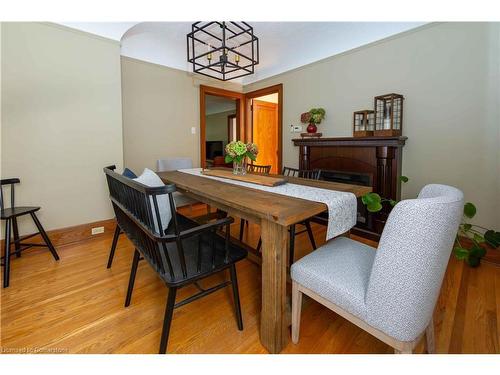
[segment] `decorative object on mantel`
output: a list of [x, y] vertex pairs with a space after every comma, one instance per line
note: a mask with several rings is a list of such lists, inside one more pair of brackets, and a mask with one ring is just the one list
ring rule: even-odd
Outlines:
[[187, 59], [192, 65], [193, 72], [224, 81], [230, 80], [248, 75], [253, 74], [255, 66], [259, 63], [259, 39], [253, 34], [253, 29], [247, 22], [225, 22], [211, 21], [209, 22], [197, 22], [192, 25], [192, 30], [187, 36]]
[[400, 136], [402, 133], [403, 107], [403, 102], [404, 98], [403, 95], [394, 93], [374, 97], [375, 113], [375, 127], [374, 136]]
[[[477, 209], [473, 203], [468, 202], [464, 204], [463, 213], [463, 219], [460, 225], [457, 233], [453, 250], [456, 258], [460, 260], [464, 260], [470, 267], [478, 267], [482, 258], [486, 255], [487, 248], [492, 249], [500, 249], [500, 232], [477, 225], [469, 223], [466, 219], [471, 219], [476, 215]], [[362, 203], [366, 206], [368, 211], [374, 213], [382, 210], [384, 202], [388, 202], [392, 208], [397, 204], [396, 200], [384, 198], [377, 193], [371, 192], [362, 196]], [[405, 176], [401, 176], [400, 181], [406, 183], [409, 178]]]
[[355, 111], [353, 114], [353, 137], [362, 137], [373, 136], [375, 125], [375, 112], [372, 110], [364, 110], [360, 111]]
[[303, 123], [307, 123], [309, 124], [306, 130], [307, 130], [308, 133], [316, 133], [317, 131], [317, 127], [316, 125], [320, 124], [323, 119], [324, 119], [326, 115], [326, 111], [322, 108], [313, 108], [307, 112], [301, 114], [301, 122]]
[[241, 141], [234, 141], [227, 144], [225, 148], [226, 155], [225, 156], [225, 163], [233, 163], [233, 174], [238, 175], [245, 175], [247, 168], [246, 161], [247, 157], [254, 161], [255, 161], [258, 154], [258, 148], [256, 144], [252, 143], [245, 143]]
[[302, 138], [320, 138], [322, 135], [322, 133], [317, 133], [318, 132], [314, 133], [302, 133], [300, 134]]

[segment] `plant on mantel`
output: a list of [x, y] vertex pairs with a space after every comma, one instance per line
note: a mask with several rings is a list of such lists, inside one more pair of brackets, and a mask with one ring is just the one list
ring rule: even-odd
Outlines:
[[326, 111], [322, 108], [313, 108], [306, 112], [302, 113], [301, 116], [301, 122], [305, 124], [310, 124], [307, 128], [307, 132], [310, 133], [316, 133], [317, 129], [316, 125], [320, 124], [325, 117], [326, 115]]
[[[500, 246], [500, 232], [478, 225], [469, 223], [468, 220], [473, 218], [477, 212], [475, 205], [471, 201], [464, 204], [462, 223], [461, 222], [457, 233], [453, 250], [455, 257], [460, 260], [464, 260], [470, 267], [475, 267], [479, 266], [481, 258], [486, 255], [485, 244], [497, 250]], [[362, 203], [366, 206], [368, 211], [373, 213], [378, 212], [383, 209], [383, 204], [387, 203], [392, 206], [396, 205], [397, 201], [390, 199], [383, 198], [379, 194], [371, 192], [362, 196]], [[401, 176], [399, 180], [405, 183], [410, 179], [405, 176]]]

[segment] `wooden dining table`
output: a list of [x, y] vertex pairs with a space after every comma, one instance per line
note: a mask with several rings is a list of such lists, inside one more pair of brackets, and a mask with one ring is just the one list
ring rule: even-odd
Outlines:
[[[192, 198], [224, 211], [229, 215], [245, 219], [260, 225], [262, 242], [262, 297], [260, 335], [261, 344], [271, 353], [279, 353], [287, 344], [289, 339], [287, 313], [286, 290], [287, 277], [288, 227], [327, 210], [327, 206], [322, 203], [277, 194], [178, 171], [158, 172], [161, 179], [166, 183], [175, 184], [178, 191]], [[350, 192], [359, 197], [371, 191], [371, 187], [283, 176], [279, 176], [284, 178], [291, 183], [338, 191]]]

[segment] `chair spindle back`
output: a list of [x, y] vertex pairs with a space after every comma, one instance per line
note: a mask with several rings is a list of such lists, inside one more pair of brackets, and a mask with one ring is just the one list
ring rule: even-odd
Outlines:
[[4, 205], [3, 186], [6, 185], [10, 185], [10, 203], [11, 203], [10, 207], [13, 208], [15, 205], [15, 189], [14, 185], [21, 182], [19, 178], [10, 178], [8, 179], [4, 179], [0, 180], [0, 206], [1, 210], [4, 210]]
[[[208, 224], [181, 231], [176, 211], [173, 194], [176, 190], [175, 184], [156, 187], [150, 187], [114, 172], [110, 167], [105, 167], [104, 171], [106, 175], [111, 200], [117, 221], [121, 229], [134, 244], [136, 248], [151, 265], [166, 281], [177, 282], [193, 277], [198, 273], [202, 272], [203, 245], [210, 241], [208, 236], [212, 236], [212, 244], [215, 238], [217, 228], [213, 227], [210, 233], [205, 228]], [[156, 228], [163, 228], [158, 201], [158, 195], [168, 194], [169, 203], [172, 216], [168, 231], [158, 233]], [[198, 236], [198, 249], [195, 259], [186, 256], [183, 243], [186, 238]], [[224, 257], [226, 264], [229, 257], [229, 227], [230, 221], [226, 219], [226, 243]], [[216, 260], [221, 263], [221, 259], [216, 259], [216, 247], [212, 245], [210, 254], [212, 268], [216, 266]], [[193, 260], [195, 266], [188, 262]], [[166, 244], [172, 244], [169, 249]]]
[[258, 173], [269, 174], [272, 167], [271, 165], [264, 165], [248, 164], [247, 166], [247, 170], [250, 172]]
[[296, 177], [310, 179], [315, 180], [319, 180], [321, 176], [321, 170], [317, 169], [313, 170], [308, 170], [292, 168], [288, 167], [284, 167], [283, 170], [282, 174], [285, 176]]

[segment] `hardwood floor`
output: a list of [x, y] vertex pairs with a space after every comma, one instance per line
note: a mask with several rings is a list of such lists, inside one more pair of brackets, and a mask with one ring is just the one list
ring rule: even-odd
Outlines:
[[[131, 307], [123, 307], [133, 251], [132, 246], [125, 236], [121, 236], [112, 269], [105, 269], [112, 235], [57, 248], [61, 259], [57, 264], [44, 249], [29, 251], [12, 260], [11, 287], [1, 290], [1, 324], [0, 339], [3, 353], [29, 352], [84, 353], [157, 353], [167, 292], [166, 288], [145, 262], [139, 266]], [[434, 316], [437, 353], [500, 353], [499, 341], [500, 335], [500, 267], [484, 264], [473, 270], [451, 258]], [[260, 282], [260, 270], [258, 265], [246, 260], [238, 264], [238, 275], [243, 315], [244, 331], [237, 331], [230, 289], [226, 288], [207, 297], [175, 310], [168, 349], [168, 353], [266, 353], [259, 340]], [[290, 342], [282, 353], [394, 353], [391, 348], [319, 304], [304, 296], [300, 340], [297, 346]], [[296, 260], [311, 250], [306, 234], [301, 234], [296, 241]], [[251, 223], [250, 228], [243, 239], [254, 247], [258, 240], [259, 228]], [[313, 226], [318, 245], [324, 241], [324, 227]], [[180, 290], [178, 300], [195, 291], [191, 288]], [[232, 226], [233, 235], [237, 236], [239, 221]], [[221, 276], [202, 283], [208, 285], [219, 280]], [[417, 352], [423, 352], [423, 343], [417, 347]]]

